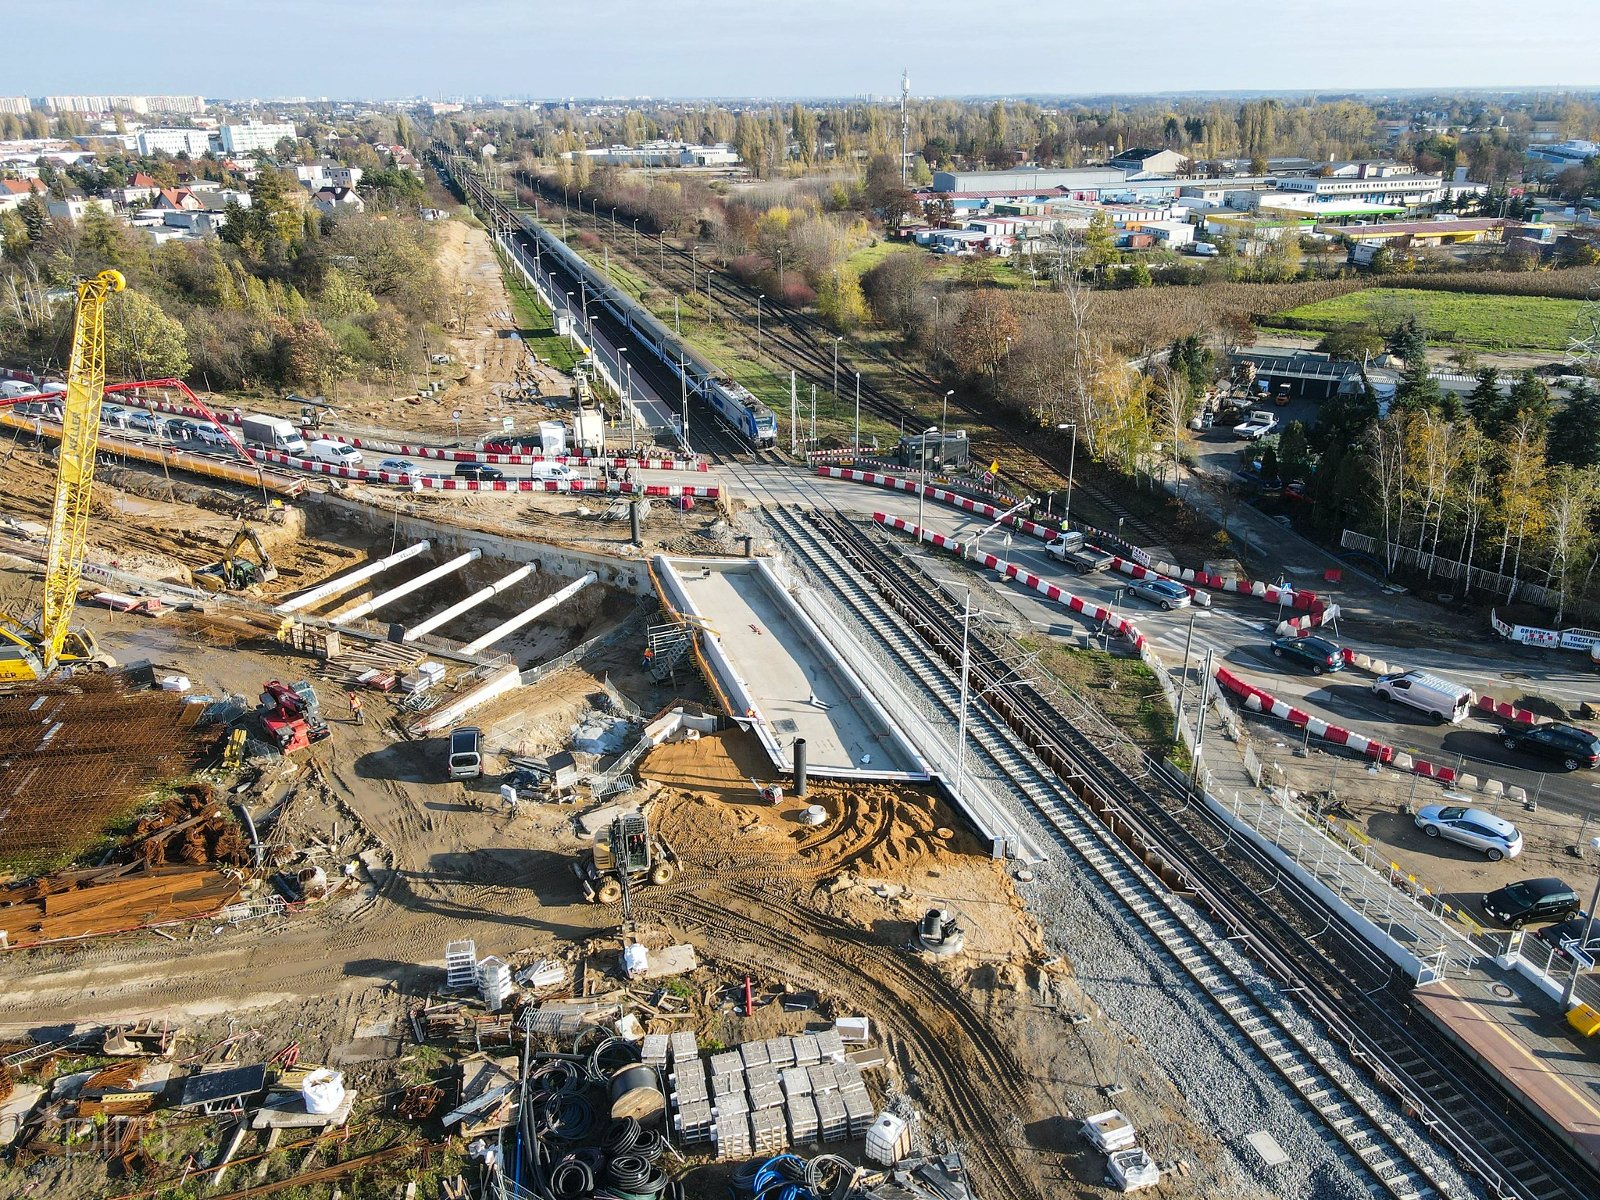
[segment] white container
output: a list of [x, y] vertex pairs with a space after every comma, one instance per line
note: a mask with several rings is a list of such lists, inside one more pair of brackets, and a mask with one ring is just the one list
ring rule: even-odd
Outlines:
[[319, 1115], [333, 1114], [344, 1103], [345, 1095], [341, 1072], [324, 1068], [320, 1068], [309, 1073], [302, 1082], [301, 1092], [307, 1113]]
[[477, 980], [480, 997], [491, 1012], [497, 1011], [511, 991], [513, 986], [509, 964], [497, 957], [490, 956], [483, 959], [477, 964]]
[[1100, 1151], [1108, 1154], [1133, 1146], [1136, 1140], [1136, 1130], [1129, 1120], [1118, 1110], [1112, 1109], [1090, 1116], [1083, 1122], [1082, 1133]]
[[625, 947], [623, 953], [623, 965], [625, 973], [629, 978], [635, 978], [645, 973], [649, 968], [648, 949], [643, 945], [636, 942]]
[[835, 1029], [838, 1033], [842, 1043], [867, 1045], [870, 1038], [870, 1018], [864, 1017], [847, 1016], [838, 1018], [835, 1023]]
[[906, 1120], [885, 1111], [879, 1115], [867, 1132], [865, 1140], [865, 1154], [868, 1160], [883, 1166], [890, 1166], [911, 1154], [912, 1134]]
[[1109, 1168], [1112, 1179], [1125, 1194], [1139, 1191], [1160, 1185], [1160, 1171], [1146, 1151], [1138, 1147], [1114, 1152], [1109, 1159]]
[[188, 676], [180, 674], [162, 677], [159, 682], [160, 689], [164, 691], [186, 693], [191, 690], [192, 684]]
[[546, 454], [564, 454], [566, 450], [566, 429], [564, 423], [557, 421], [540, 421], [538, 428], [541, 451]]

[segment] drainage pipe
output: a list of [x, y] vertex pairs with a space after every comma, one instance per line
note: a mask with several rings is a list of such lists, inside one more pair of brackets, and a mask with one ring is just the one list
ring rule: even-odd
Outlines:
[[420, 589], [437, 580], [455, 572], [481, 557], [481, 549], [475, 548], [439, 566], [367, 601], [346, 612], [333, 617], [330, 623], [335, 626], [343, 625], [366, 615]]
[[462, 654], [475, 654], [525, 626], [566, 601], [597, 579], [596, 573], [592, 571], [488, 632], [462, 648]]
[[426, 619], [404, 633], [402, 640], [409, 643], [443, 625], [465, 612], [528, 577], [537, 569], [537, 563], [530, 563], [514, 571], [463, 600]]
[[352, 587], [393, 566], [422, 554], [430, 549], [430, 541], [424, 540], [387, 557], [365, 565], [347, 574], [325, 582], [276, 606], [273, 611], [282, 614], [292, 613], [315, 604]]

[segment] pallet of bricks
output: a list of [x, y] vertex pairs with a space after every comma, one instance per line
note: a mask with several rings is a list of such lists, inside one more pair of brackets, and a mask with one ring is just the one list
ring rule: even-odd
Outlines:
[[861, 1068], [847, 1060], [837, 1029], [743, 1043], [740, 1047], [712, 1054], [708, 1062], [701, 1058], [692, 1033], [679, 1033], [646, 1040], [645, 1061], [665, 1066], [669, 1057], [673, 1126], [683, 1146], [710, 1144], [719, 1160], [776, 1154], [793, 1145], [840, 1142], [865, 1135], [875, 1117], [875, 1106], [867, 1090]]

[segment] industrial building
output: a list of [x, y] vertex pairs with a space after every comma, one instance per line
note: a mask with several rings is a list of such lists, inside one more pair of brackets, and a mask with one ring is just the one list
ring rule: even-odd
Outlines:
[[954, 172], [934, 171], [932, 191], [936, 193], [989, 193], [997, 195], [1025, 196], [1064, 193], [1087, 199], [1096, 199], [1101, 190], [1120, 186], [1127, 181], [1129, 172], [1114, 168], [1084, 168], [1044, 169], [1024, 167], [1001, 171]]
[[742, 161], [737, 152], [727, 144], [706, 145], [660, 140], [634, 146], [615, 145], [567, 152], [562, 156], [570, 162], [580, 154], [596, 163], [638, 167], [696, 167], [737, 165]]

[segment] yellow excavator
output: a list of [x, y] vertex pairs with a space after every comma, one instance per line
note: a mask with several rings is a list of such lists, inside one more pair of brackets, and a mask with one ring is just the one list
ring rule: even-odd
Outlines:
[[[273, 565], [257, 532], [248, 525], [242, 525], [218, 562], [193, 570], [191, 576], [194, 586], [213, 594], [224, 591], [244, 591], [276, 578], [278, 573]], [[257, 561], [242, 557], [239, 552], [247, 546], [253, 547]]]
[[125, 278], [118, 271], [108, 270], [78, 284], [73, 344], [62, 413], [62, 431], [52, 513], [48, 534], [46, 567], [40, 616], [36, 627], [12, 617], [0, 616], [0, 682], [43, 679], [61, 670], [115, 666], [114, 660], [101, 653], [90, 630], [71, 628], [85, 557], [101, 406], [104, 392], [105, 306], [109, 295], [124, 290]]

